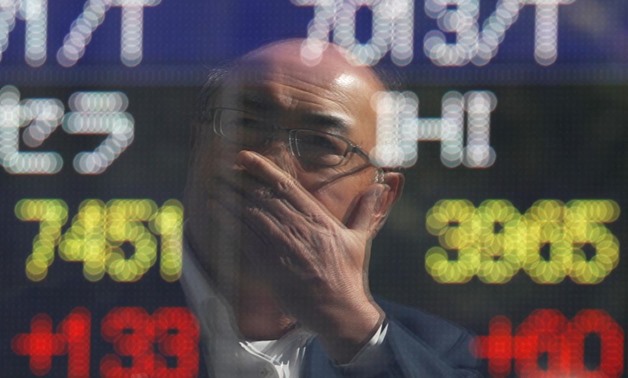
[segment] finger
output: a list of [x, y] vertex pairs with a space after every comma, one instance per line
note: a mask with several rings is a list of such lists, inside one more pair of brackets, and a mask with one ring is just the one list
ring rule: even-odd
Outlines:
[[300, 213], [284, 198], [278, 198], [268, 191], [268, 187], [261, 187], [257, 185], [253, 191], [242, 188], [230, 178], [224, 177], [219, 184], [224, 195], [220, 196], [219, 204], [257, 234], [265, 241], [269, 241], [280, 236], [280, 239], [290, 233], [286, 230], [291, 227], [294, 235], [296, 228], [300, 232], [305, 233], [305, 229], [311, 220]]
[[304, 248], [299, 244], [306, 238], [297, 236], [305, 230], [288, 230], [288, 225], [300, 222], [291, 222], [289, 218], [284, 218], [280, 221], [271, 213], [258, 208], [247, 208], [243, 222], [262, 240], [266, 248], [253, 248], [243, 251], [253, 260], [264, 266], [277, 269], [282, 266], [291, 270], [301, 267], [304, 262], [309, 261], [314, 254], [310, 248]]
[[247, 172], [242, 172], [245, 174], [236, 176], [228, 175], [218, 177], [215, 184], [221, 193], [220, 200], [238, 212], [243, 219], [243, 222], [248, 223], [250, 228], [257, 228], [252, 218], [256, 218], [260, 213], [272, 220], [282, 229], [282, 234], [297, 234], [305, 237], [313, 231], [331, 233], [330, 227], [335, 227], [335, 224], [331, 225], [326, 220], [328, 215], [320, 211], [313, 214], [305, 214], [295, 208], [289, 200], [278, 195], [267, 185], [261, 183], [254, 178], [242, 176], [250, 176]]
[[222, 216], [229, 217], [241, 223], [261, 240], [265, 244], [267, 244], [266, 240], [266, 234], [257, 230], [245, 215], [247, 206], [251, 207], [246, 203], [247, 201], [241, 192], [233, 190], [227, 186], [226, 187], [229, 192], [222, 192], [227, 194], [219, 197], [212, 197], [212, 201], [214, 204], [213, 208], [220, 213], [215, 216], [220, 220]]
[[379, 216], [378, 211], [383, 197], [388, 189], [387, 185], [379, 184], [374, 184], [365, 191], [354, 208], [347, 223], [347, 228], [355, 230], [368, 231], [370, 234], [372, 226], [376, 223], [376, 217]]
[[230, 195], [222, 196], [219, 201], [216, 201], [217, 209], [221, 209], [224, 211], [223, 216], [230, 216], [239, 222], [242, 226], [239, 233], [240, 241], [243, 245], [242, 252], [255, 266], [268, 268], [279, 263], [279, 256], [277, 252], [283, 244], [287, 243], [286, 235], [280, 230], [281, 226], [280, 222], [268, 212], [260, 208], [250, 204], [241, 194], [234, 192]]
[[318, 220], [319, 218], [306, 215], [297, 210], [287, 199], [279, 196], [268, 186], [264, 185], [254, 178], [240, 177], [236, 178], [229, 176], [225, 177], [220, 177], [216, 184], [224, 189], [225, 197], [234, 197], [242, 209], [252, 211], [258, 209], [267, 213], [274, 218], [283, 222], [289, 220], [303, 223], [303, 220], [312, 222]]
[[277, 196], [285, 198], [300, 212], [304, 214], [311, 215], [324, 213], [327, 214], [329, 219], [334, 219], [324, 207], [306, 190], [300, 185], [296, 179], [285, 172], [270, 160], [261, 155], [251, 151], [242, 150], [237, 156], [236, 162], [244, 168], [250, 175], [266, 184], [275, 192]]

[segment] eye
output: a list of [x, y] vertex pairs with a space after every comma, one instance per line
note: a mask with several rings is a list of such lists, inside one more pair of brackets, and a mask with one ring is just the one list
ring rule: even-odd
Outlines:
[[240, 114], [223, 114], [223, 117], [221, 121], [223, 128], [232, 128], [237, 129], [241, 128], [252, 129], [256, 129], [269, 128], [262, 120], [251, 115], [242, 113]]
[[218, 118], [220, 134], [228, 140], [242, 145], [252, 147], [264, 144], [272, 134], [273, 130], [272, 126], [259, 117], [253, 114], [235, 110], [223, 109], [220, 113]]
[[333, 135], [319, 132], [306, 130], [299, 130], [296, 134], [295, 139], [297, 151], [301, 160], [307, 163], [322, 166], [333, 166], [341, 164], [348, 147], [347, 143], [342, 139]]
[[299, 139], [299, 142], [306, 148], [322, 153], [326, 153], [337, 154], [342, 152], [330, 137], [322, 135], [305, 135]]

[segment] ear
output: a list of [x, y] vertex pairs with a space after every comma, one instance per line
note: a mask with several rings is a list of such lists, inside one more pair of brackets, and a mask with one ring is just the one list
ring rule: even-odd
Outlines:
[[387, 190], [383, 191], [377, 207], [374, 211], [373, 223], [370, 228], [371, 230], [371, 238], [374, 238], [379, 231], [383, 226], [394, 204], [400, 197], [402, 193], [405, 180], [405, 178], [401, 172], [384, 172], [383, 184], [387, 185]]

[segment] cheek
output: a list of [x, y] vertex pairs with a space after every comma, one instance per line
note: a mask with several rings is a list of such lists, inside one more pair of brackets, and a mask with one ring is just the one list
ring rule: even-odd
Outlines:
[[331, 185], [324, 188], [315, 193], [314, 196], [339, 220], [344, 224], [346, 224], [354, 210], [362, 194], [368, 185], [360, 185], [356, 183], [353, 185]]
[[208, 182], [214, 177], [221, 174], [224, 174], [233, 168], [236, 156], [240, 149], [237, 145], [220, 143], [216, 138], [211, 142], [206, 144], [205, 150], [202, 151], [202, 155], [197, 163], [196, 172], [201, 186], [207, 188]]

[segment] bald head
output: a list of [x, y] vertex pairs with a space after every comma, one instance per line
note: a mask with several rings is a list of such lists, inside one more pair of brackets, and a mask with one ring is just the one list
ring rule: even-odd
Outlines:
[[385, 86], [379, 76], [371, 68], [358, 64], [349, 51], [337, 45], [329, 44], [327, 48], [323, 50], [315, 64], [302, 56], [302, 47], [306, 43], [306, 39], [289, 39], [265, 45], [242, 56], [224, 69], [211, 72], [201, 97], [199, 113], [203, 122], [211, 120], [207, 110], [215, 106], [216, 97], [225, 95], [224, 89], [237, 83], [254, 82], [273, 71], [291, 75], [304, 77], [320, 86], [329, 86], [331, 90], [344, 89], [350, 90], [353, 96], [358, 96], [370, 103], [370, 96], [377, 91], [385, 90]]
[[301, 39], [290, 39], [269, 44], [256, 49], [240, 58], [238, 62], [242, 64], [257, 62], [258, 63], [282, 61], [290, 65], [294, 68], [299, 68], [308, 72], [313, 75], [318, 75], [327, 73], [331, 75], [339, 72], [359, 76], [383, 88], [380, 80], [369, 67], [359, 64], [349, 51], [335, 44], [329, 44], [327, 48], [322, 51], [319, 58], [315, 62], [303, 56], [303, 47], [307, 40]]
[[[304, 40], [292, 39], [266, 45], [247, 54], [236, 61], [221, 80], [221, 88], [209, 103], [209, 107], [234, 107], [241, 109], [251, 106], [255, 110], [262, 108], [274, 111], [284, 110], [297, 112], [301, 109], [306, 112], [333, 115], [346, 127], [346, 131], [361, 131], [357, 144], [370, 150], [374, 144], [375, 126], [375, 114], [371, 106], [371, 98], [376, 92], [384, 90], [384, 86], [375, 73], [369, 67], [353, 65], [349, 52], [332, 44], [323, 52], [319, 63], [311, 65], [301, 57], [301, 45]], [[295, 128], [300, 126], [293, 124], [281, 126]]]

